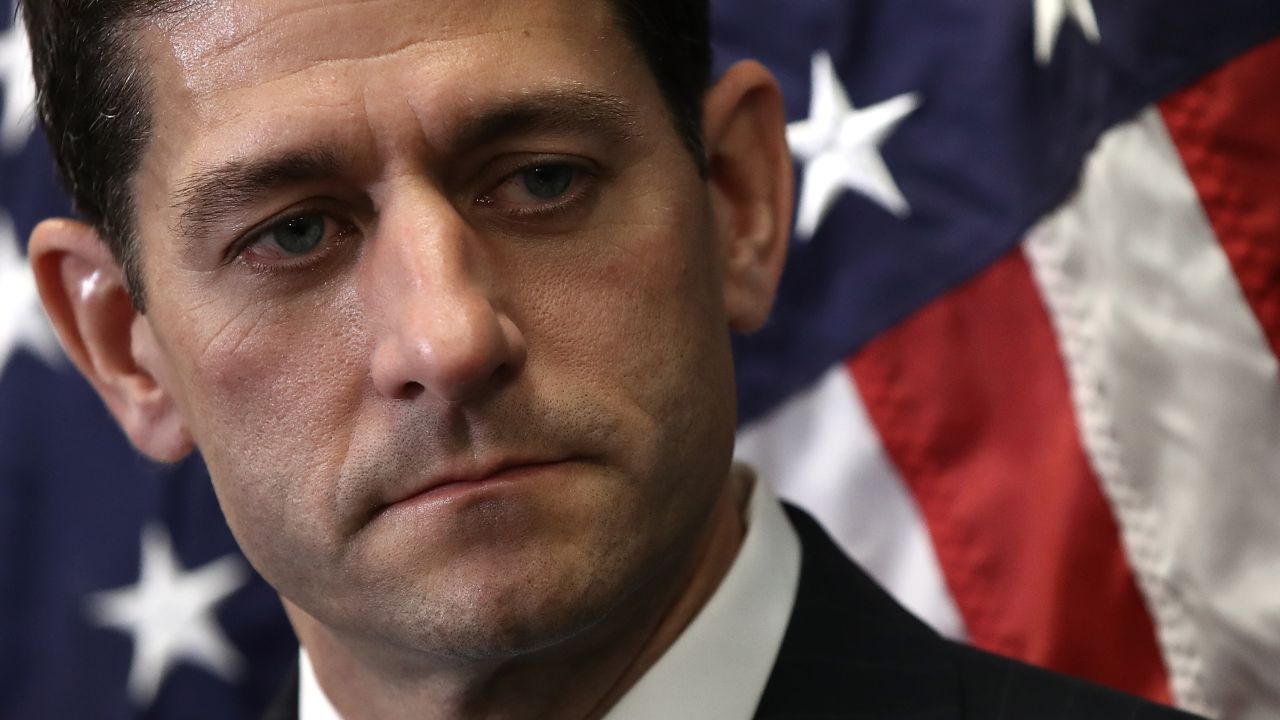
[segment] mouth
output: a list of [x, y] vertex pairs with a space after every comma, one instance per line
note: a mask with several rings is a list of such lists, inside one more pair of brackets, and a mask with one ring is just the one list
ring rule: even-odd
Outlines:
[[433, 475], [424, 482], [417, 484], [387, 498], [376, 513], [381, 514], [390, 511], [452, 502], [468, 494], [491, 489], [496, 490], [504, 486], [535, 480], [538, 476], [561, 469], [569, 460], [521, 460], [496, 462], [488, 465], [454, 469]]

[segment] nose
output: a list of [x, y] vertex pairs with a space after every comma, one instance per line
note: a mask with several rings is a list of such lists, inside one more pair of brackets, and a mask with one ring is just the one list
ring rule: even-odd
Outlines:
[[376, 300], [379, 327], [371, 361], [372, 382], [379, 393], [393, 399], [413, 399], [426, 395], [450, 404], [465, 403], [518, 373], [526, 358], [525, 340], [518, 326], [496, 303], [491, 268], [486, 267], [485, 252], [461, 216], [442, 197], [435, 201], [419, 199], [410, 212], [384, 211], [377, 234], [363, 258], [365, 280]]

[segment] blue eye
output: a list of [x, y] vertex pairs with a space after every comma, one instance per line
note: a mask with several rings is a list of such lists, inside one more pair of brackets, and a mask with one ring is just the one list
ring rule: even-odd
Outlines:
[[527, 158], [523, 164], [513, 168], [488, 192], [477, 197], [476, 203], [499, 216], [522, 223], [526, 227], [532, 227], [531, 223], [547, 221], [542, 227], [549, 229], [563, 225], [572, 213], [589, 211], [599, 183], [601, 173], [590, 160], [576, 156], [535, 157]]
[[576, 175], [576, 169], [568, 165], [560, 164], [548, 164], [531, 167], [521, 172], [521, 179], [525, 190], [534, 197], [541, 200], [553, 200], [567, 192], [571, 187]]
[[322, 215], [314, 214], [288, 219], [265, 231], [262, 235], [263, 240], [271, 240], [281, 250], [288, 255], [299, 256], [313, 252], [324, 240], [326, 232], [326, 221]]

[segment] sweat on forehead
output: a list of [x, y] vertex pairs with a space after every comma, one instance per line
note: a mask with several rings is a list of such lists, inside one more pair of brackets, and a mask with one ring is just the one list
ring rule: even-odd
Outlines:
[[[528, 3], [529, 13], [512, 14], [509, 0], [438, 0], [426, 3], [414, 0], [371, 0], [364, 2], [334, 2], [330, 0], [293, 0], [265, 3], [248, 0], [222, 0], [192, 7], [180, 13], [157, 15], [150, 24], [164, 50], [182, 69], [190, 84], [189, 91], [200, 94], [211, 92], [249, 73], [258, 81], [263, 58], [269, 58], [273, 70], [283, 77], [306, 69], [318, 60], [335, 67], [347, 62], [393, 57], [405, 52], [429, 58], [425, 48], [473, 40], [466, 33], [505, 37], [504, 42], [513, 42], [543, 29], [593, 18], [589, 24], [608, 25], [611, 20], [606, 4], [589, 2], [585, 7], [561, 1]], [[362, 21], [377, 15], [396, 19], [394, 23], [372, 26]]]
[[[233, 32], [238, 18], [216, 15], [222, 4], [187, 0], [18, 0], [30, 39], [40, 118], [64, 183], [79, 214], [97, 229], [124, 270], [136, 306], [146, 309], [137, 250], [132, 183], [151, 135], [151, 98], [144, 58], [131, 20], [169, 25], [203, 13], [216, 16], [209, 23], [221, 33]], [[708, 0], [603, 0], [656, 79], [681, 138], [699, 164], [704, 163], [701, 134], [701, 100], [710, 76]], [[198, 44], [182, 49], [193, 56], [209, 50]], [[277, 3], [255, 3], [261, 7], [282, 7]], [[204, 42], [214, 43], [219, 33], [212, 33]]]

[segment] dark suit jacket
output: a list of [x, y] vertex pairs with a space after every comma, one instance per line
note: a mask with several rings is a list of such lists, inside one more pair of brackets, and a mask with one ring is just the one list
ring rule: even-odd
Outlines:
[[[812, 518], [791, 506], [786, 509], [801, 539], [803, 558], [796, 604], [776, 662], [755, 716], [759, 720], [1191, 720], [1194, 716], [1146, 702], [1134, 697], [946, 641], [900, 606], [838, 548]], [[264, 720], [295, 720], [298, 716], [296, 675]]]

